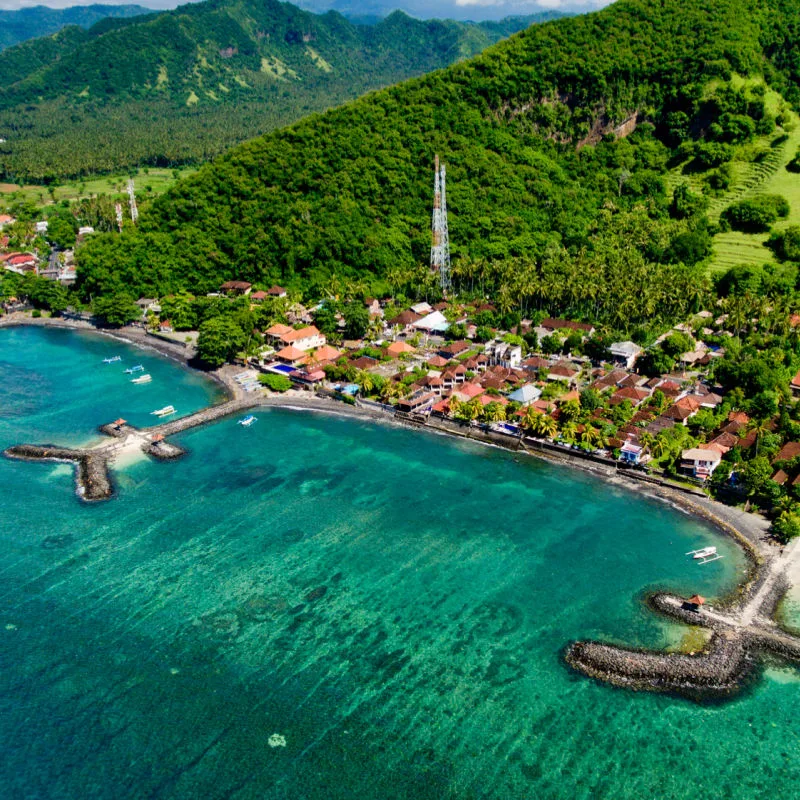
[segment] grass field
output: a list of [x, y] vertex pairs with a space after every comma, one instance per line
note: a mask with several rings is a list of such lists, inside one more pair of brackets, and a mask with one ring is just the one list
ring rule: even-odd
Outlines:
[[[31, 185], [21, 186], [14, 184], [0, 184], [0, 203], [20, 198], [42, 205], [66, 199], [71, 201], [100, 194], [121, 196], [125, 194], [128, 177], [128, 172], [119, 174], [66, 183], [53, 188], [52, 196], [49, 187]], [[172, 186], [177, 180], [194, 172], [196, 168], [184, 168], [179, 170], [150, 168], [146, 173], [143, 168], [134, 178], [137, 195], [145, 195], [155, 196], [162, 193]], [[177, 179], [174, 173], [179, 174]]]
[[[741, 148], [740, 159], [732, 162], [734, 179], [729, 191], [711, 199], [708, 215], [712, 223], [717, 223], [722, 212], [733, 203], [762, 194], [779, 194], [786, 198], [791, 208], [789, 217], [776, 223], [774, 228], [779, 230], [790, 225], [800, 225], [800, 176], [787, 171], [786, 166], [800, 148], [800, 119], [792, 112], [791, 120], [784, 131], [788, 139], [776, 146], [772, 144], [780, 132], [761, 138]], [[770, 234], [748, 234], [732, 231], [718, 234], [713, 239], [714, 252], [709, 263], [709, 271], [713, 274], [738, 265], [775, 263], [773, 252], [764, 245]], [[680, 165], [668, 175], [667, 183], [670, 191], [679, 183], [688, 181], [694, 191], [702, 192], [702, 175], [684, 175]], [[780, 110], [781, 98], [775, 91], [766, 90], [766, 108], [773, 115]], [[757, 160], [747, 160], [748, 156], [760, 150], [763, 156]], [[746, 81], [739, 77], [734, 83], [742, 84]]]

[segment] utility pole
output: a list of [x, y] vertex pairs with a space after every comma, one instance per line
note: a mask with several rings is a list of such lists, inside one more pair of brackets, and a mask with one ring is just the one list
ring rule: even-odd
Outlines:
[[122, 204], [118, 202], [115, 205], [116, 216], [116, 220], [119, 232], [121, 233], [123, 228], [123, 223]]
[[129, 197], [130, 213], [133, 224], [136, 224], [138, 220], [138, 210], [137, 208], [134, 190], [134, 183], [133, 179], [129, 179], [127, 185], [127, 192]]
[[434, 198], [432, 220], [432, 241], [430, 261], [432, 272], [438, 272], [443, 295], [447, 296], [451, 289], [449, 236], [447, 216], [446, 193], [446, 172], [444, 164], [440, 164], [438, 154], [435, 159]]

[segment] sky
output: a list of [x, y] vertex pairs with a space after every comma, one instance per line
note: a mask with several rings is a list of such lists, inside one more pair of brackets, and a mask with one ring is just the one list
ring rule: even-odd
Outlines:
[[[609, 0], [294, 0], [296, 5], [316, 11], [334, 8], [351, 14], [358, 13], [372, 14], [387, 13], [395, 8], [399, 8], [415, 16], [427, 18], [436, 17], [445, 17], [461, 19], [497, 19], [514, 14], [529, 14], [548, 9], [557, 9], [567, 11], [588, 11], [608, 4]], [[10, 10], [45, 5], [54, 8], [64, 8], [72, 6], [93, 4], [93, 0], [8, 0], [0, 0], [0, 9]], [[132, 3], [155, 9], [173, 8], [184, 3], [176, 0], [134, 0], [94, 0], [109, 5]]]

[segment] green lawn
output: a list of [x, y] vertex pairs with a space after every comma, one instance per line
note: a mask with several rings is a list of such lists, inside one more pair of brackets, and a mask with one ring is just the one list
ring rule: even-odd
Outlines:
[[[780, 229], [790, 225], [800, 225], [800, 176], [787, 171], [786, 166], [800, 148], [800, 118], [792, 112], [791, 121], [784, 132], [789, 136], [785, 142], [775, 147], [770, 144], [778, 135], [778, 131], [740, 148], [740, 159], [732, 162], [734, 180], [729, 190], [720, 196], [711, 198], [708, 215], [712, 222], [717, 223], [721, 214], [730, 204], [761, 194], [778, 194], [786, 197], [791, 209], [789, 217], [776, 223], [774, 228]], [[713, 237], [714, 252], [708, 267], [711, 273], [720, 272], [737, 265], [774, 263], [773, 253], [764, 245], [769, 234], [747, 234], [736, 232], [726, 232]], [[701, 192], [703, 188], [702, 175], [683, 175], [681, 165], [669, 173], [666, 182], [670, 192], [680, 182], [688, 182], [694, 191]], [[778, 112], [781, 99], [775, 91], [766, 90], [766, 109], [773, 114]], [[757, 161], [746, 160], [748, 155], [759, 149], [767, 153]], [[734, 83], [741, 86], [746, 80], [735, 75]], [[748, 83], [763, 82], [759, 79], [747, 79]]]
[[[54, 188], [53, 196], [57, 202], [66, 198], [71, 201], [100, 194], [125, 195], [128, 173], [118, 174], [62, 184]], [[137, 194], [156, 196], [164, 192], [176, 182], [173, 169], [161, 168], [149, 168], [146, 174], [143, 168], [134, 178]], [[47, 204], [51, 202], [49, 187], [30, 185], [22, 187], [12, 184], [0, 184], [0, 195], [6, 200], [21, 197], [39, 204]], [[196, 168], [184, 168], [177, 171], [181, 178], [193, 173]]]

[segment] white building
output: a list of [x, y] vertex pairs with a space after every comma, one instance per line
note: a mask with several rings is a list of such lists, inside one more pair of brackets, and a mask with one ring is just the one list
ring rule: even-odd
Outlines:
[[614, 362], [628, 369], [632, 369], [638, 356], [642, 352], [642, 348], [630, 341], [611, 343], [609, 350]]
[[721, 462], [722, 456], [718, 449], [710, 449], [694, 448], [682, 451], [681, 462], [681, 471], [694, 477], [704, 480], [710, 477]]
[[522, 351], [521, 346], [516, 345], [512, 345], [502, 341], [491, 341], [486, 344], [485, 349], [485, 353], [489, 359], [490, 365], [499, 365], [510, 369], [520, 367], [522, 362]]

